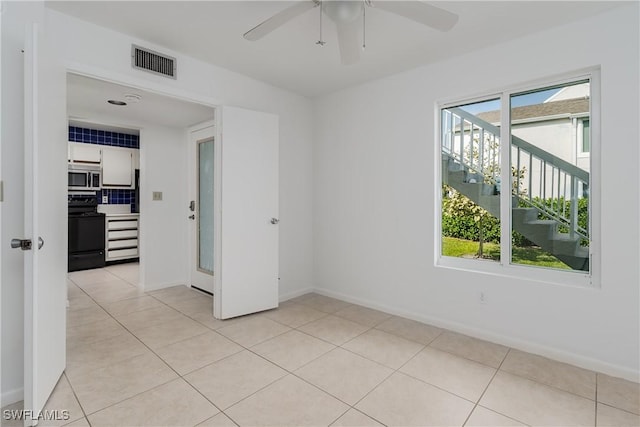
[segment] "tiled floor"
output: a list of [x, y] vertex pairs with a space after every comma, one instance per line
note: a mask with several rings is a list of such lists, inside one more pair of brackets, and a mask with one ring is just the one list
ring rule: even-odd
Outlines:
[[279, 309], [224, 322], [211, 317], [212, 298], [182, 286], [144, 294], [136, 290], [137, 266], [129, 264], [69, 274], [67, 368], [45, 409], [69, 410], [68, 424], [76, 426], [234, 426], [380, 426], [504, 426], [527, 425], [566, 426], [640, 426], [640, 396], [638, 384], [600, 374], [316, 294], [309, 294], [281, 304]]

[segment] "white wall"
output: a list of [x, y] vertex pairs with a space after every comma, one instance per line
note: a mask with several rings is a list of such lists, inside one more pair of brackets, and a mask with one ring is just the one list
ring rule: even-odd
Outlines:
[[[124, 83], [148, 89], [201, 101], [212, 100], [219, 105], [229, 105], [273, 113], [280, 117], [280, 286], [280, 296], [294, 295], [312, 287], [312, 167], [312, 105], [309, 99], [274, 87], [238, 74], [171, 51], [163, 47], [94, 25], [51, 10], [47, 10], [48, 29], [60, 49], [59, 57], [71, 66], [104, 75], [104, 71], [117, 76]], [[177, 57], [179, 79], [175, 81], [130, 68], [130, 51], [132, 42]], [[169, 262], [173, 259], [168, 256], [164, 261]]]
[[[314, 277], [317, 288], [326, 294], [338, 296], [598, 370], [639, 380], [639, 329], [638, 218], [639, 196], [636, 177], [639, 150], [637, 134], [639, 75], [638, 6], [637, 2], [600, 16], [341, 91], [317, 100], [315, 111], [317, 119], [313, 158], [314, 170]], [[602, 259], [602, 284], [599, 290], [535, 282], [528, 277], [512, 278], [434, 267], [436, 192], [434, 169], [436, 165], [434, 131], [434, 105], [439, 100], [472, 96], [523, 83], [600, 64], [602, 81], [602, 190], [602, 242], [598, 245]], [[478, 302], [481, 289], [488, 301], [484, 306]], [[468, 64], [488, 64], [473, 70]]]
[[[149, 125], [141, 128], [141, 182], [140, 195], [141, 227], [140, 231], [142, 244], [140, 256], [145, 269], [143, 279], [144, 289], [148, 291], [174, 285], [185, 284], [187, 280], [189, 249], [188, 251], [189, 226], [187, 219], [188, 179], [186, 130]], [[152, 191], [160, 191], [164, 194], [162, 201], [152, 201]]]

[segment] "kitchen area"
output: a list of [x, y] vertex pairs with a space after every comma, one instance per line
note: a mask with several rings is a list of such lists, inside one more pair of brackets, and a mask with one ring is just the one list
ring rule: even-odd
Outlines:
[[140, 174], [140, 136], [138, 130], [69, 120], [68, 132], [68, 272], [98, 268], [117, 263], [137, 262], [139, 258]]

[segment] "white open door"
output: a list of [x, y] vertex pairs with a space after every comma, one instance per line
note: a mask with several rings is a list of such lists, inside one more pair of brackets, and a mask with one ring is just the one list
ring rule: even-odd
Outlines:
[[[66, 267], [67, 237], [66, 178], [64, 70], [56, 70], [39, 49], [39, 40], [43, 40], [37, 25], [27, 30], [24, 55], [25, 137], [25, 189], [24, 234], [15, 238], [23, 239], [23, 247], [12, 250], [24, 250], [24, 286], [25, 290], [24, 349], [24, 409], [33, 411], [34, 417], [42, 409], [65, 368], [66, 346]], [[25, 420], [25, 425], [35, 424], [30, 420]], [[30, 239], [31, 247], [26, 244]]]
[[216, 204], [214, 186], [217, 180], [217, 168], [215, 151], [219, 151], [217, 145], [214, 126], [212, 122], [190, 129], [190, 160], [191, 168], [189, 213], [191, 241], [190, 272], [191, 286], [213, 294], [214, 290], [214, 236], [215, 206]]
[[220, 247], [215, 247], [216, 271], [214, 306], [214, 316], [223, 319], [239, 316], [278, 307], [278, 224], [279, 136], [278, 117], [271, 114], [224, 106], [221, 110], [221, 180], [219, 212], [221, 220], [216, 222], [219, 228], [217, 243]]

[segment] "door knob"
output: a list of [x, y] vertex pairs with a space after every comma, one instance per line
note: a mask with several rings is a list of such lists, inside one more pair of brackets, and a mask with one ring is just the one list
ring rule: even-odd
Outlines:
[[19, 248], [24, 251], [31, 250], [32, 245], [32, 241], [29, 239], [15, 239], [15, 238], [11, 240], [11, 248]]
[[193, 214], [188, 217], [188, 218], [192, 220], [195, 220], [195, 215]]
[[38, 247], [39, 251], [44, 245], [44, 240], [40, 237], [38, 237]]
[[279, 223], [279, 219], [275, 218], [271, 218], [270, 222], [272, 223], [270, 224], [274, 224], [274, 225]]

